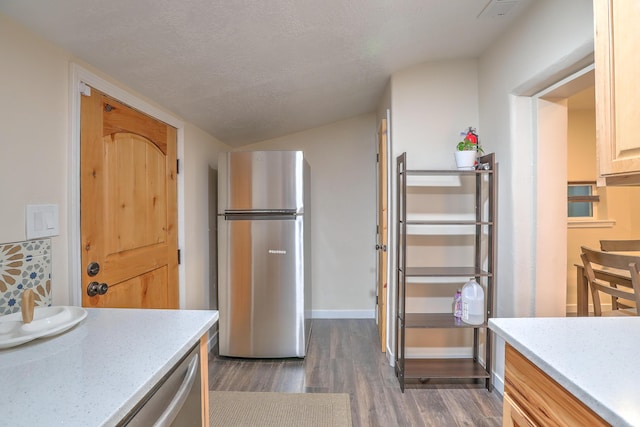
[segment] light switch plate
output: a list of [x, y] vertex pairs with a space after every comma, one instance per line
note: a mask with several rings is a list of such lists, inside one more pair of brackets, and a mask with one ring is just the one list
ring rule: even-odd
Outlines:
[[45, 205], [26, 205], [26, 236], [27, 240], [45, 237], [55, 236], [59, 235], [59, 209], [57, 204], [49, 204]]

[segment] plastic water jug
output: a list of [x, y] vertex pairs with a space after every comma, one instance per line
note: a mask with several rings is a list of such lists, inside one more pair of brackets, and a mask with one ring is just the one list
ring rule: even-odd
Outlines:
[[481, 285], [472, 278], [462, 287], [462, 321], [469, 324], [478, 325], [482, 324], [484, 321], [485, 315], [484, 291]]

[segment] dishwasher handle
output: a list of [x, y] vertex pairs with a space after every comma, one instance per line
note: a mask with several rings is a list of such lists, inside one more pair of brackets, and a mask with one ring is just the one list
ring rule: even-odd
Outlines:
[[155, 427], [169, 427], [180, 411], [192, 388], [198, 373], [199, 357], [196, 353], [190, 363], [184, 380], [176, 394], [163, 413], [159, 416], [157, 420], [153, 425]]

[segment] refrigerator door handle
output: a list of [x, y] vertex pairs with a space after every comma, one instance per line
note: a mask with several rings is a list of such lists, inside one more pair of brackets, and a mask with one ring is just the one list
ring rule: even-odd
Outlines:
[[228, 210], [223, 213], [225, 220], [246, 220], [269, 219], [291, 219], [295, 220], [298, 214], [295, 210]]

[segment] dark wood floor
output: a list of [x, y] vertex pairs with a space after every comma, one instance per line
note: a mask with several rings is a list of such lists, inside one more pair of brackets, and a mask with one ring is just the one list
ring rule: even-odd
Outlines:
[[380, 352], [376, 326], [374, 320], [330, 320], [314, 319], [308, 355], [305, 359], [263, 360], [222, 358], [215, 355], [215, 349], [210, 356], [209, 369], [209, 386], [212, 390], [290, 392], [301, 393], [320, 393], [325, 392], [350, 394], [353, 426], [501, 426], [502, 401], [496, 392], [490, 393], [481, 385], [410, 385], [402, 394], [392, 367], [388, 363], [384, 353]]

